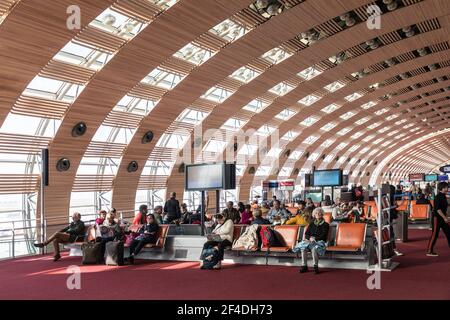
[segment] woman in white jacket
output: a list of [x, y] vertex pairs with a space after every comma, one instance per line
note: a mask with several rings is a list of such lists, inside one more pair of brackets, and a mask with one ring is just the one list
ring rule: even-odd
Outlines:
[[209, 240], [204, 244], [203, 249], [215, 248], [219, 251], [218, 254], [219, 261], [214, 267], [214, 269], [220, 269], [224, 254], [224, 249], [227, 247], [232, 246], [233, 239], [234, 225], [233, 221], [231, 219], [227, 219], [221, 214], [217, 214], [215, 217], [218, 224], [211, 233], [219, 235], [222, 241], [217, 241]]

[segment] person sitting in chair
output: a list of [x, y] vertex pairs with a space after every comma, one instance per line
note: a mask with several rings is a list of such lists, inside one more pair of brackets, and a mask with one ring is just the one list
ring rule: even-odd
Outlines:
[[149, 214], [147, 217], [148, 224], [140, 230], [140, 235], [134, 239], [130, 246], [130, 256], [129, 260], [131, 264], [134, 264], [134, 257], [139, 254], [143, 247], [147, 244], [151, 243], [156, 245], [157, 239], [157, 234], [159, 226], [155, 218], [154, 214]]
[[[204, 249], [214, 248], [218, 250], [218, 257], [219, 261], [214, 267], [214, 269], [221, 269], [221, 262], [224, 256], [224, 248], [232, 246], [233, 238], [234, 224], [231, 218], [227, 219], [224, 215], [220, 214], [216, 214], [215, 218], [217, 222], [217, 225], [212, 232], [212, 234], [219, 235], [221, 239], [221, 241], [208, 240], [204, 245], [203, 248]], [[202, 268], [202, 262], [200, 266]]]
[[307, 251], [311, 251], [313, 259], [314, 271], [317, 275], [319, 272], [318, 265], [319, 259], [319, 255], [324, 255], [326, 250], [326, 244], [328, 236], [329, 224], [323, 219], [324, 213], [323, 208], [317, 208], [313, 210], [314, 221], [310, 223], [305, 233], [305, 238], [295, 247], [293, 251], [296, 252], [301, 251], [302, 263], [300, 270], [300, 273], [304, 273], [308, 270], [307, 265]]
[[43, 243], [38, 243], [34, 244], [35, 247], [42, 248], [53, 242], [54, 250], [54, 260], [52, 261], [57, 261], [61, 258], [59, 244], [73, 243], [78, 240], [83, 240], [85, 236], [85, 225], [83, 221], [81, 221], [81, 214], [77, 212], [72, 215], [72, 222], [65, 228], [55, 233]]
[[115, 215], [111, 212], [106, 215], [106, 219], [102, 225], [98, 226], [99, 233], [99, 237], [97, 237], [96, 241], [101, 243], [101, 253], [102, 253], [101, 257], [103, 258], [105, 254], [106, 248], [106, 243], [111, 241], [118, 240], [122, 239], [122, 230], [119, 223], [115, 222]]

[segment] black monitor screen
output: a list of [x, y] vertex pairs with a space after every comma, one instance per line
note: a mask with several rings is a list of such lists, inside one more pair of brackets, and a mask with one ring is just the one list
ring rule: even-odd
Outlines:
[[334, 169], [332, 170], [317, 170], [313, 172], [313, 180], [314, 186], [341, 186], [342, 184], [342, 170], [338, 169]]

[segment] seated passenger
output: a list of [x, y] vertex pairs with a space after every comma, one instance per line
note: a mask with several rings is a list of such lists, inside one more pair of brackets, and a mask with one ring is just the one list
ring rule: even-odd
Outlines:
[[315, 209], [315, 206], [313, 200], [312, 202], [312, 198], [308, 197], [306, 200], [306, 207], [310, 207], [314, 209]]
[[313, 209], [311, 208], [306, 208], [306, 209], [300, 212], [295, 216], [291, 218], [284, 223], [287, 225], [299, 225], [303, 226], [307, 225], [311, 222], [312, 218], [311, 219]]
[[307, 264], [307, 251], [311, 251], [312, 254], [314, 271], [316, 274], [319, 273], [318, 265], [319, 259], [319, 255], [322, 256], [325, 254], [329, 228], [329, 224], [325, 222], [324, 217], [323, 219], [324, 212], [321, 208], [317, 208], [313, 210], [314, 221], [310, 223], [305, 233], [305, 239], [296, 246], [293, 251], [296, 252], [301, 251], [302, 262], [300, 272], [301, 273], [308, 271]]
[[426, 199], [425, 195], [422, 193], [418, 195], [418, 199], [416, 200], [416, 204], [427, 204], [431, 206], [431, 204], [430, 200]]
[[357, 201], [351, 210], [351, 217], [353, 220], [353, 222], [360, 222], [365, 220], [364, 203], [361, 201]]
[[246, 224], [250, 225], [253, 219], [253, 216], [251, 210], [251, 206], [249, 205], [245, 205], [244, 208], [244, 212], [243, 210], [242, 215], [240, 223], [242, 224]]
[[85, 234], [85, 226], [83, 221], [81, 221], [81, 213], [74, 213], [72, 216], [72, 222], [65, 228], [55, 233], [51, 236], [43, 243], [38, 243], [34, 244], [35, 247], [42, 248], [53, 242], [54, 250], [54, 260], [52, 261], [57, 261], [61, 258], [59, 244], [73, 243], [78, 240], [84, 240]]
[[183, 224], [190, 224], [190, 217], [192, 214], [192, 212], [189, 212], [187, 208], [187, 204], [186, 203], [182, 203], [181, 206], [181, 216], [180, 223]]
[[334, 221], [341, 222], [348, 222], [349, 218], [349, 212], [351, 212], [351, 211], [348, 204], [347, 203], [343, 203], [339, 206], [335, 206], [332, 211], [332, 216]]
[[[215, 248], [219, 251], [218, 254], [219, 261], [214, 267], [214, 269], [220, 269], [224, 254], [224, 248], [232, 246], [233, 238], [234, 224], [232, 220], [227, 218], [221, 214], [217, 214], [215, 217], [217, 222], [216, 226], [212, 232], [214, 234], [220, 235], [221, 241], [215, 241], [209, 240], [204, 244], [203, 249]], [[202, 268], [202, 262], [201, 265]]]
[[121, 240], [123, 235], [122, 234], [122, 230], [119, 224], [115, 220], [115, 215], [112, 213], [108, 213], [105, 220], [102, 225], [99, 226], [99, 230], [100, 236], [95, 240], [101, 243], [101, 253], [102, 253], [101, 257], [103, 258], [105, 254], [106, 248], [106, 243], [112, 241], [117, 240]]
[[157, 241], [157, 234], [159, 226], [155, 218], [155, 214], [148, 214], [148, 224], [144, 225], [146, 226], [140, 230], [140, 235], [135, 238], [132, 242], [130, 246], [130, 256], [129, 260], [131, 264], [134, 264], [134, 259], [136, 255], [140, 252], [145, 245], [151, 243], [155, 244]]
[[240, 222], [241, 218], [241, 216], [239, 212], [236, 208], [233, 207], [233, 203], [232, 201], [228, 201], [227, 203], [227, 207], [223, 210], [222, 215], [224, 215], [226, 219], [231, 219], [233, 222], [234, 223], [238, 224]]
[[245, 206], [243, 202], [238, 202], [238, 210], [241, 215], [242, 215], [242, 214], [245, 210]]
[[99, 212], [99, 216], [96, 220], [96, 222], [95, 220], [96, 225], [101, 225], [105, 221], [107, 213], [105, 210], [100, 210]]
[[147, 217], [148, 209], [147, 205], [143, 204], [139, 207], [139, 211], [136, 215], [133, 221], [133, 225], [139, 225], [146, 224], [147, 222]]
[[252, 213], [254, 218], [252, 222], [251, 221], [251, 225], [256, 224], [260, 224], [269, 225], [270, 223], [270, 221], [266, 219], [262, 218], [262, 214], [261, 210], [257, 208], [258, 209], [254, 209]]
[[332, 200], [331, 199], [330, 195], [325, 195], [325, 197], [323, 201], [321, 203], [321, 207], [330, 207], [334, 204]]
[[281, 208], [279, 200], [275, 200], [273, 206], [270, 210], [268, 214], [269, 221], [273, 224], [283, 224], [285, 220], [289, 219], [289, 213], [285, 210]]
[[258, 208], [261, 210], [261, 214], [263, 217], [267, 216], [268, 213], [270, 209], [269, 204], [267, 202], [263, 202], [261, 206], [261, 208], [257, 207]]
[[154, 212], [153, 214], [155, 221], [159, 224], [163, 224], [164, 217], [163, 214], [163, 207], [159, 205], [154, 208]]

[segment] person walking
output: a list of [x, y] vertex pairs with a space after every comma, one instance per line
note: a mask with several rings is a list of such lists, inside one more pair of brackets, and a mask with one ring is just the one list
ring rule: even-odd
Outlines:
[[447, 216], [447, 209], [448, 205], [446, 197], [448, 190], [448, 182], [440, 182], [438, 185], [438, 193], [434, 200], [434, 204], [432, 230], [432, 234], [429, 241], [426, 255], [432, 257], [436, 257], [439, 255], [434, 252], [434, 247], [438, 237], [440, 229], [442, 229], [447, 239], [450, 248], [450, 231], [449, 220]]

